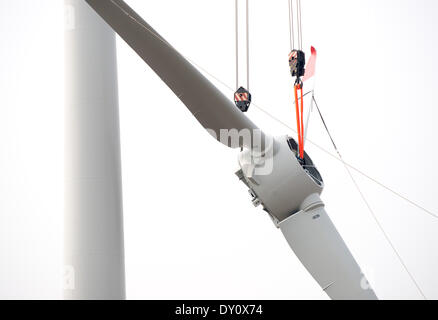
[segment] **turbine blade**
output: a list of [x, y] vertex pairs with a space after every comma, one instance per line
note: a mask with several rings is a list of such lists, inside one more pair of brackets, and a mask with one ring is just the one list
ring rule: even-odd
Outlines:
[[[202, 125], [206, 129], [218, 140], [232, 148], [240, 147], [257, 148], [264, 150], [264, 136], [253, 122], [237, 109], [232, 101], [228, 99], [190, 63], [122, 0], [85, 0], [153, 70], [185, 105]], [[242, 138], [232, 139], [223, 136], [221, 129], [228, 130], [234, 129], [240, 132], [245, 129], [251, 133], [251, 141]], [[258, 131], [256, 135], [253, 131]]]
[[331, 299], [338, 300], [374, 300], [378, 299], [355, 260], [331, 221], [325, 210], [323, 204], [313, 209], [298, 212], [287, 219], [280, 223], [279, 227], [286, 238], [290, 246], [296, 255], [309, 272]]

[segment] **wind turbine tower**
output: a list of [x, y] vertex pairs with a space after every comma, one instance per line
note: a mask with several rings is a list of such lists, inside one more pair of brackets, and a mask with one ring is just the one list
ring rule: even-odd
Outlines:
[[116, 47], [115, 32], [82, 0], [65, 0], [66, 27], [65, 34], [65, 221], [65, 280], [64, 299], [125, 299], [125, 289], [124, 252], [121, 173]]

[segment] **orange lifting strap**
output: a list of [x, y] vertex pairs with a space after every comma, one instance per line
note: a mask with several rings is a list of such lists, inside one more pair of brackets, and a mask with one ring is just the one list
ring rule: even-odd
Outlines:
[[[295, 103], [296, 109], [297, 129], [298, 135], [298, 139], [299, 157], [304, 160], [304, 119], [303, 115], [304, 111], [303, 90], [302, 85], [297, 83], [294, 87]], [[298, 91], [300, 91], [300, 100], [298, 96], [298, 95]]]

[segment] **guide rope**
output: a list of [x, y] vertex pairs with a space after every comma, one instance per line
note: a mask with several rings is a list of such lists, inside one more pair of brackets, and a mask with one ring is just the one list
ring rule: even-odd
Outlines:
[[313, 103], [314, 102], [326, 131], [339, 158], [343, 164], [347, 172], [355, 187], [367, 208], [376, 224], [397, 257], [402, 266], [421, 295], [423, 299], [427, 300], [427, 298], [420, 286], [408, 268], [406, 264], [380, 222], [375, 213], [356, 180], [352, 174], [349, 168], [346, 163], [345, 163], [341, 154], [337, 147], [329, 130], [319, 107], [314, 96], [312, 96]]

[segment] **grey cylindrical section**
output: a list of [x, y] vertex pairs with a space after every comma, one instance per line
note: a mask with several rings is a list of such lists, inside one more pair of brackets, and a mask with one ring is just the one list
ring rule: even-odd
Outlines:
[[65, 253], [66, 277], [64, 295], [65, 299], [125, 299], [124, 251], [119, 126], [117, 76], [115, 34], [83, 0], [66, 0], [65, 64]]
[[280, 223], [279, 226], [286, 239], [296, 255], [309, 272], [331, 299], [338, 300], [376, 300], [377, 297], [371, 288], [366, 278], [326, 212], [318, 194], [314, 194], [309, 196], [303, 204], [304, 209], [296, 213]]
[[[283, 221], [293, 213], [299, 211], [302, 203], [309, 195], [315, 193], [320, 194], [323, 189], [323, 185], [318, 185], [312, 178], [303, 168], [290, 148], [288, 144], [288, 137], [275, 137], [271, 156], [266, 157], [265, 166], [268, 171], [264, 170], [260, 170], [252, 175], [252, 179], [247, 177], [247, 183], [257, 196], [267, 211], [279, 221]], [[250, 154], [250, 151], [244, 151], [240, 155]], [[249, 163], [254, 162], [252, 159]]]
[[[205, 129], [214, 134], [217, 139], [227, 145], [234, 148], [242, 146], [259, 150], [263, 150], [265, 146], [265, 139], [262, 132], [260, 139], [253, 131], [259, 128], [237, 108], [231, 100], [227, 98], [190, 63], [164, 39], [133, 10], [123, 1], [119, 0], [104, 1], [98, 0], [86, 0], [102, 17], [136, 52], [168, 86], [192, 113]], [[238, 143], [234, 143], [230, 140], [222, 138], [225, 130], [231, 129], [250, 131], [253, 135], [251, 141], [242, 140]]]

